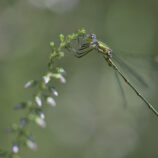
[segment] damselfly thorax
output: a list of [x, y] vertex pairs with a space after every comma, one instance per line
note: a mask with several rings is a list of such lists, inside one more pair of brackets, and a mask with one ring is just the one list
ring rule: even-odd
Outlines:
[[91, 39], [91, 45], [100, 53], [104, 56], [107, 60], [112, 57], [112, 49], [111, 49], [105, 44], [100, 41], [96, 40], [96, 36], [94, 34], [90, 34], [88, 38]]

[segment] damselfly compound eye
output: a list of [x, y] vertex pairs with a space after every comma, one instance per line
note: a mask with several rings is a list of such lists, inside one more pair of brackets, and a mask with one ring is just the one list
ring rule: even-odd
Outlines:
[[90, 34], [90, 38], [93, 39], [97, 38], [96, 37], [94, 34]]

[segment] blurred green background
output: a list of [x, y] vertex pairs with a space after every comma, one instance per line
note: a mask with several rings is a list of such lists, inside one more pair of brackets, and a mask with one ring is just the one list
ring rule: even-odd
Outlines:
[[[23, 86], [28, 80], [41, 78], [46, 71], [49, 57], [51, 51], [49, 45], [50, 41], [58, 42], [60, 32], [67, 35], [83, 27], [90, 33], [95, 33], [100, 40], [105, 42], [114, 50], [118, 51], [122, 58], [134, 69], [142, 76], [149, 86], [148, 88], [144, 87], [132, 78], [131, 81], [153, 105], [158, 108], [158, 86], [157, 82], [158, 78], [157, 64], [153, 62], [158, 50], [158, 0], [66, 0], [0, 0], [0, 105], [0, 148], [11, 148], [11, 142], [14, 136], [4, 134], [4, 129], [13, 122], [17, 122], [23, 113], [13, 111], [13, 107], [22, 101], [29, 100], [34, 92], [32, 89], [24, 89]], [[64, 58], [57, 64], [63, 67], [67, 72], [67, 84], [58, 84], [54, 85], [59, 92], [59, 97], [56, 98], [57, 108], [46, 110], [47, 129], [42, 129], [38, 127], [33, 127], [32, 131], [38, 145], [38, 150], [34, 152], [28, 149], [23, 150], [21, 154], [23, 158], [32, 157], [45, 158], [106, 158], [141, 158], [158, 158], [158, 119], [127, 85], [122, 81], [128, 103], [127, 107], [124, 108], [120, 90], [116, 79], [113, 70], [107, 66], [106, 62], [101, 56], [94, 52], [80, 59], [75, 58], [71, 53], [66, 52]], [[130, 74], [122, 69], [122, 71], [130, 78]]]

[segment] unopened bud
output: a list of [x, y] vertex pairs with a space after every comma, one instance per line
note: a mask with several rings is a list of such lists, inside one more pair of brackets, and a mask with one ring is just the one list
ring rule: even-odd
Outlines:
[[42, 102], [40, 97], [38, 96], [36, 96], [35, 99], [36, 102], [39, 107], [43, 106], [42, 105]]
[[33, 86], [36, 85], [37, 82], [35, 80], [31, 80], [27, 82], [24, 86], [24, 88], [28, 88]]
[[14, 144], [12, 148], [12, 152], [14, 153], [18, 153], [19, 152], [19, 148], [17, 144]]
[[59, 95], [56, 89], [55, 88], [51, 88], [51, 90], [55, 96], [58, 96]]
[[47, 127], [46, 126], [46, 122], [41, 118], [40, 117], [36, 117], [35, 120], [36, 123], [43, 128]]
[[55, 101], [52, 97], [48, 97], [47, 100], [48, 104], [49, 104], [54, 107], [56, 106], [56, 102]]

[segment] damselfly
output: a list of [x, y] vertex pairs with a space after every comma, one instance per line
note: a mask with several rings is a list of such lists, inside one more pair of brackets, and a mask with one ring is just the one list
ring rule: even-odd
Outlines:
[[119, 69], [115, 63], [113, 62], [112, 57], [112, 49], [111, 49], [105, 44], [98, 40], [97, 39], [95, 34], [89, 34], [84, 38], [83, 42], [84, 41], [81, 45], [77, 50], [73, 48], [70, 49], [74, 52], [75, 52], [75, 56], [78, 58], [80, 58], [84, 56], [90, 52], [93, 52], [91, 51], [95, 50], [104, 57], [104, 58], [108, 64], [108, 65], [114, 69], [116, 73], [120, 75], [125, 82], [137, 95], [149, 108], [150, 109], [158, 116], [158, 112], [146, 98], [139, 92], [138, 91], [133, 85], [125, 76]]

